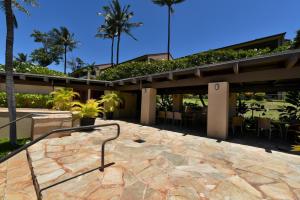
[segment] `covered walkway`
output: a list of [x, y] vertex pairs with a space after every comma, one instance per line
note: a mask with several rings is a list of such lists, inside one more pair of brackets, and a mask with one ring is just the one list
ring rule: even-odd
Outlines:
[[[32, 91], [41, 86], [53, 87], [71, 87], [75, 89], [85, 90], [87, 93], [86, 99], [93, 98], [91, 94], [97, 96], [106, 92], [113, 91], [118, 91], [122, 96], [124, 103], [121, 109], [114, 115], [119, 118], [139, 118], [141, 123], [146, 125], [150, 125], [156, 123], [156, 94], [171, 94], [175, 95], [188, 94], [208, 94], [209, 103], [207, 113], [207, 136], [224, 140], [228, 137], [229, 127], [229, 122], [234, 113], [236, 102], [236, 93], [244, 91], [262, 91], [266, 92], [271, 91], [299, 90], [300, 86], [300, 50], [292, 50], [284, 52], [232, 61], [166, 72], [139, 77], [135, 77], [111, 82], [93, 80], [56, 77], [49, 77], [40, 75], [16, 74], [14, 76], [17, 87], [21, 85], [35, 85]], [[5, 73], [0, 73], [0, 81], [5, 81]], [[178, 102], [174, 102], [179, 106]]]

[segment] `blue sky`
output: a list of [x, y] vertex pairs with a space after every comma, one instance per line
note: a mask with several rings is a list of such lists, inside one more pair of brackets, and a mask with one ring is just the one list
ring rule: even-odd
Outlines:
[[[225, 0], [186, 0], [186, 2], [176, 6], [172, 21], [172, 53], [175, 58], [205, 50], [216, 48], [283, 32], [287, 32], [287, 38], [293, 38], [297, 29], [300, 29], [300, 14], [299, 10], [300, 4], [300, 0]], [[79, 48], [68, 54], [69, 59], [78, 56], [88, 63], [110, 63], [110, 41], [94, 38], [97, 28], [104, 20], [96, 15], [103, 5], [107, 4], [109, 0], [39, 0], [39, 7], [35, 8], [30, 8], [31, 16], [27, 16], [19, 12], [16, 13], [20, 27], [16, 30], [15, 37], [15, 54], [22, 52], [29, 54], [36, 48], [41, 46], [34, 42], [30, 35], [34, 29], [44, 31], [48, 31], [54, 27], [67, 26], [71, 32], [75, 33], [75, 37], [80, 43]], [[133, 58], [144, 54], [166, 52], [167, 30], [167, 10], [152, 4], [151, 0], [120, 0], [122, 4], [130, 4], [132, 10], [135, 14], [133, 21], [139, 22], [143, 22], [145, 25], [132, 31], [139, 40], [135, 41], [126, 36], [122, 37], [120, 57], [121, 61]], [[4, 63], [5, 43], [5, 34], [6, 34], [4, 13], [0, 14], [0, 23], [2, 27], [0, 30], [0, 63]], [[59, 66], [51, 66], [52, 69], [62, 70], [62, 64]]]

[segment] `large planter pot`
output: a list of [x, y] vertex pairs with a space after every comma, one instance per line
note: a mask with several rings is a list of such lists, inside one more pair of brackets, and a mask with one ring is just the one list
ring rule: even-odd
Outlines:
[[95, 124], [95, 122], [96, 118], [88, 118], [84, 117], [86, 118], [81, 118], [80, 121], [80, 126], [91, 126]]

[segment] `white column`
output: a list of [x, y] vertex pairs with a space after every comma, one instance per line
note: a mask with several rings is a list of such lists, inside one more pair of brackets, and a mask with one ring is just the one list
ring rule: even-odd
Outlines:
[[215, 83], [209, 83], [208, 88], [208, 106], [207, 127], [207, 131], [208, 137], [216, 138], [221, 139], [226, 139], [228, 135], [229, 112], [229, 83], [227, 82], [219, 82]]
[[143, 88], [142, 90], [142, 94], [141, 111], [141, 123], [146, 125], [150, 125], [155, 123], [156, 119], [156, 100], [157, 90], [152, 88]]

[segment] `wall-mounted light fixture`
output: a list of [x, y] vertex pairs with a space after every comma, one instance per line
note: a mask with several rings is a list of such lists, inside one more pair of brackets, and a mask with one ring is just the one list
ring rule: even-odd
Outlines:
[[215, 90], [219, 90], [220, 88], [220, 86], [217, 82], [215, 85]]

